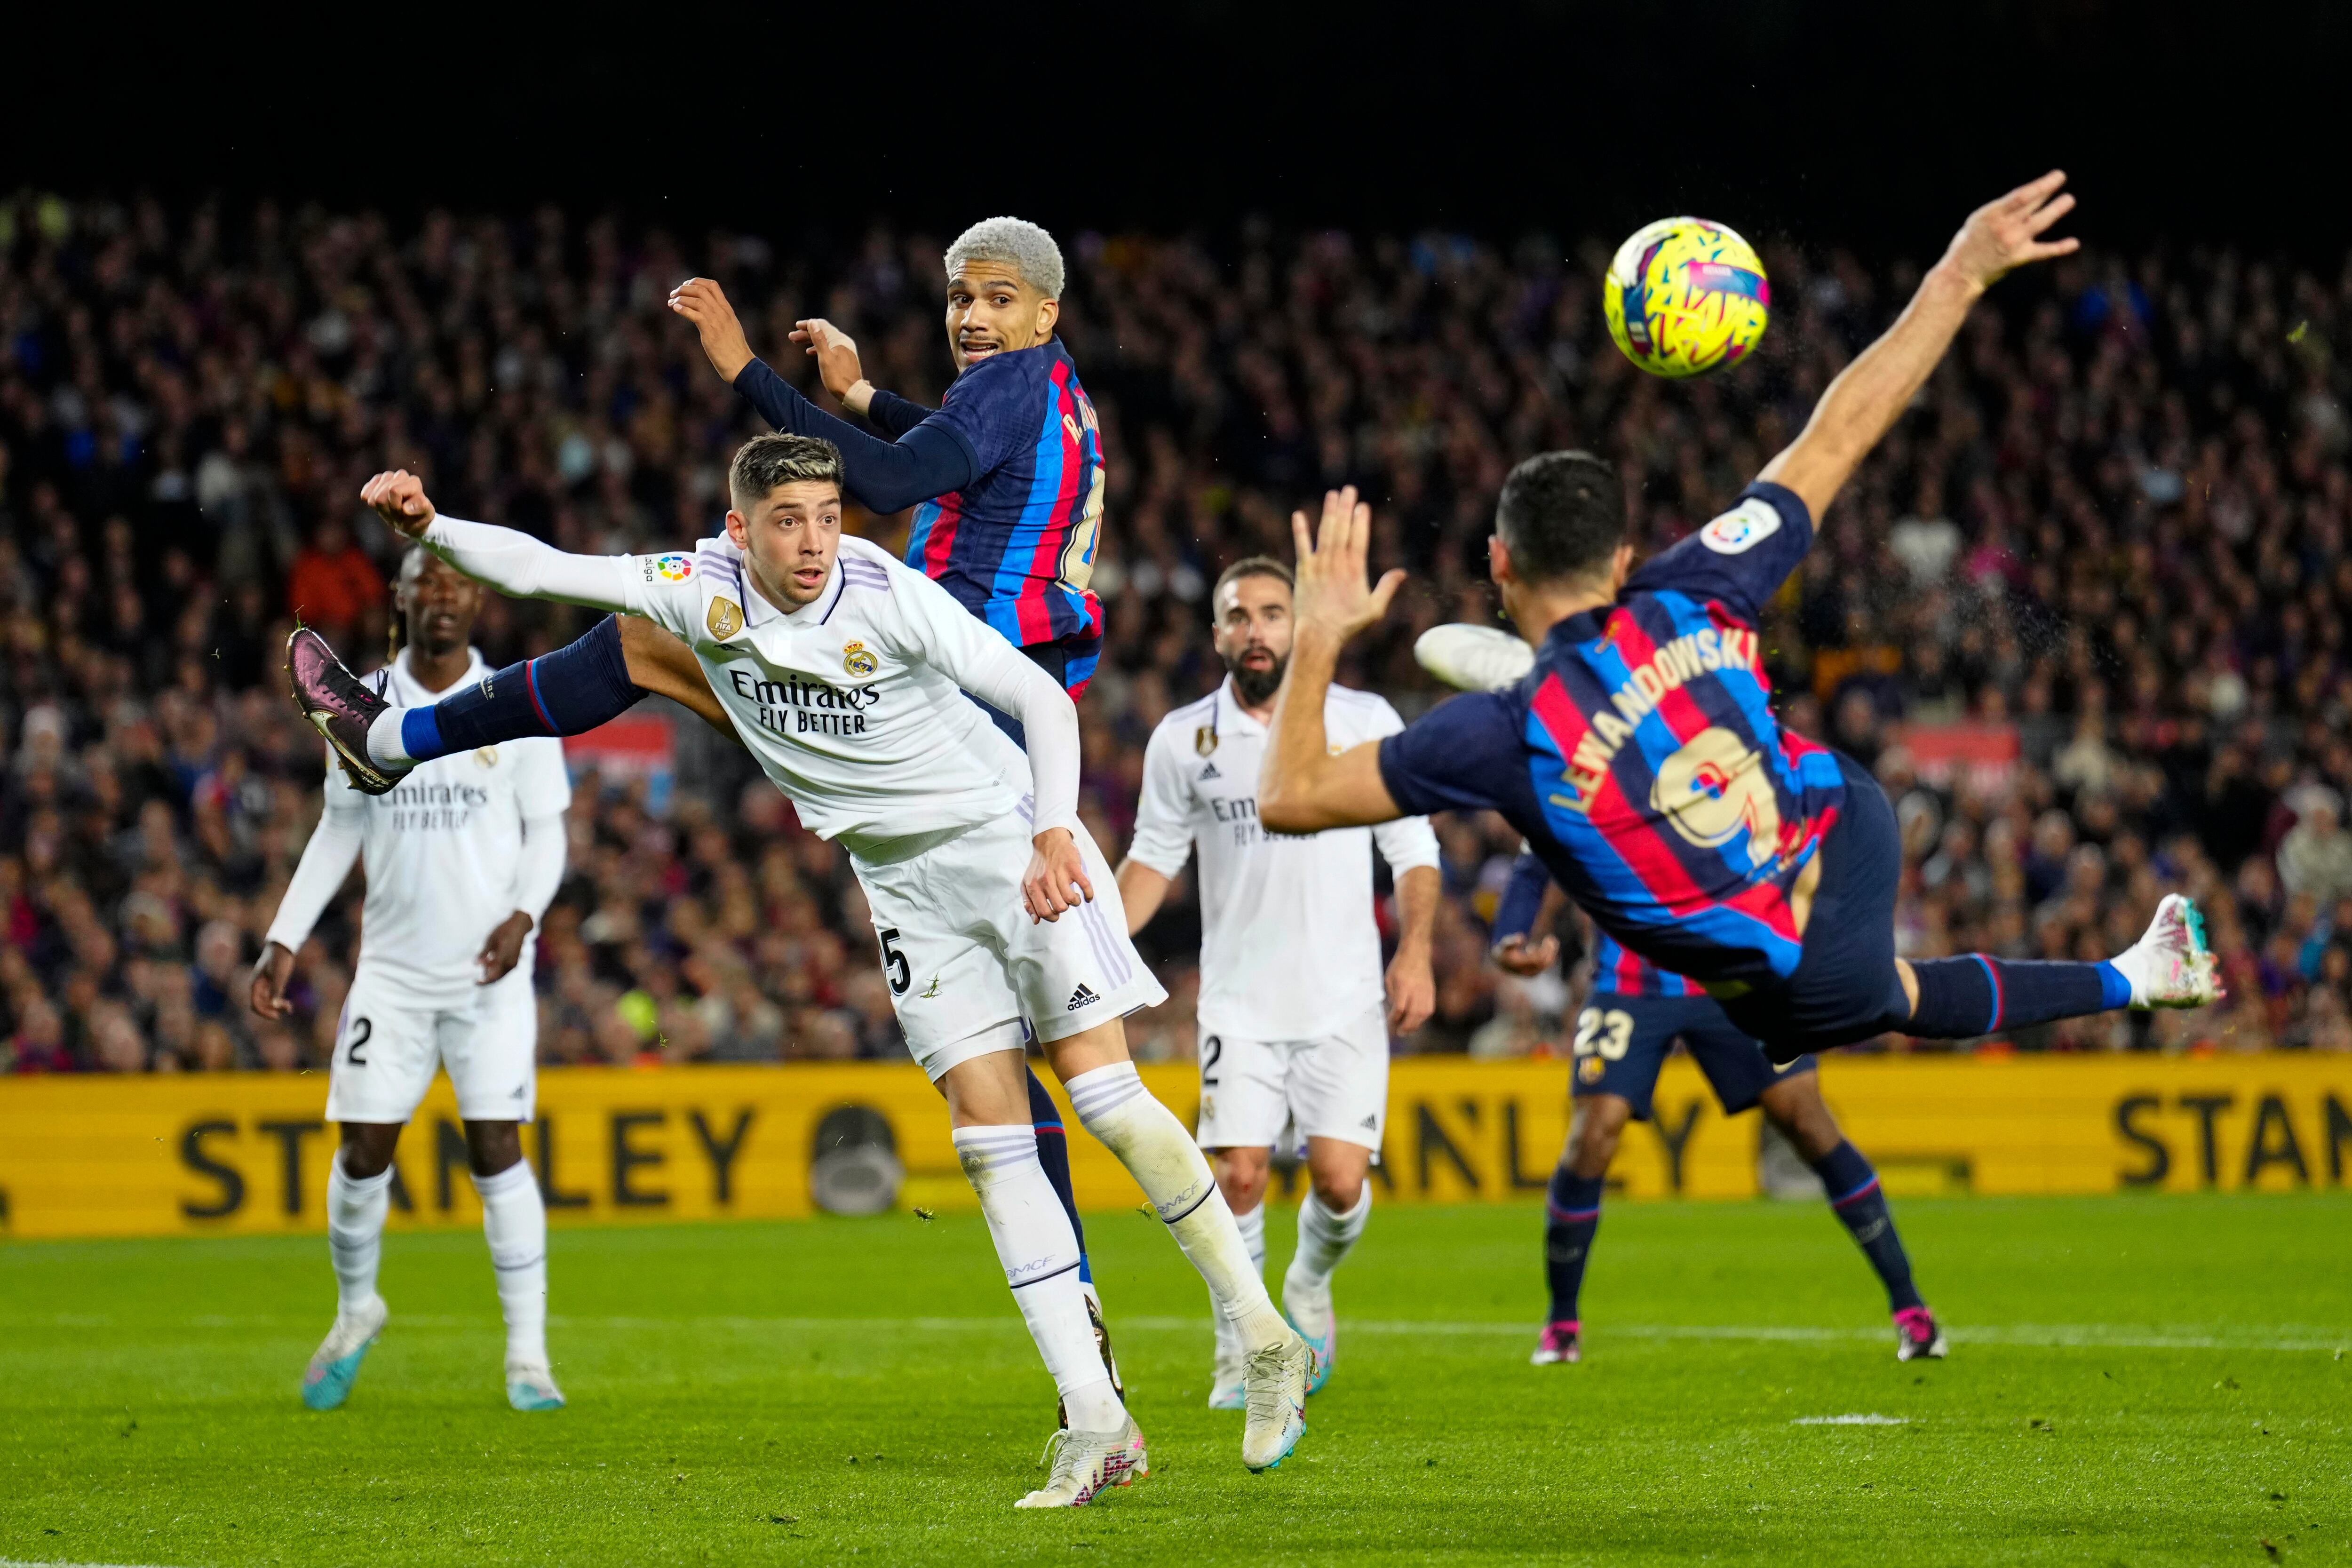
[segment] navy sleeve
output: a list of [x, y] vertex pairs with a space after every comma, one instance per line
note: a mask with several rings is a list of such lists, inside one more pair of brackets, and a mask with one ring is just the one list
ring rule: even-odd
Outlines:
[[1630, 576], [1625, 593], [1672, 591], [1721, 603], [1752, 626], [1766, 605], [1804, 558], [1813, 538], [1813, 522], [1803, 500], [1783, 486], [1760, 480], [1748, 487], [1733, 508], [1714, 519], [1697, 532], [1652, 559]]
[[1490, 934], [1490, 942], [1498, 943], [1512, 936], [1526, 937], [1534, 926], [1551, 880], [1549, 870], [1534, 854], [1523, 852], [1516, 860], [1498, 902]]
[[920, 424], [935, 411], [893, 393], [877, 388], [872, 395], [866, 416], [867, 421], [895, 438], [900, 437]]
[[950, 387], [940, 409], [928, 421], [951, 428], [971, 452], [973, 476], [989, 474], [1014, 457], [1034, 448], [1039, 438], [1039, 423], [1045, 406], [1042, 391], [1031, 395], [1047, 362], [1034, 350], [994, 353], [966, 369]]
[[1474, 693], [1453, 698], [1381, 742], [1379, 762], [1383, 783], [1404, 815], [1427, 815], [1437, 811], [1501, 809], [1514, 780], [1526, 781], [1525, 749], [1513, 707], [1502, 693]]
[[977, 474], [970, 447], [953, 429], [923, 420], [896, 442], [885, 441], [815, 406], [756, 356], [739, 374], [734, 387], [772, 428], [794, 434], [820, 437], [834, 443], [843, 453], [849, 497], [871, 511], [886, 515], [964, 487]]

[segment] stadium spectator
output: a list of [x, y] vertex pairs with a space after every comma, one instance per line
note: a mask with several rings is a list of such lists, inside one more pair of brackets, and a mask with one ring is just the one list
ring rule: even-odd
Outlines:
[[[393, 539], [355, 521], [358, 476], [394, 463], [420, 472], [453, 510], [594, 552], [679, 542], [712, 531], [744, 413], [660, 300], [694, 271], [719, 279], [765, 347], [818, 309], [859, 340], [874, 381], [935, 402], [950, 372], [936, 339], [937, 241], [878, 229], [828, 257], [718, 232], [698, 241], [547, 209], [395, 226], [372, 213], [75, 202], [0, 199], [0, 1054], [10, 1071], [286, 1069], [318, 1060], [349, 981], [356, 901], [349, 890], [297, 960], [295, 1019], [278, 1028], [227, 1005], [319, 806], [320, 748], [277, 686], [283, 637], [296, 610], [362, 664], [382, 657]], [[2003, 288], [1835, 510], [1767, 629], [1789, 722], [1868, 762], [1897, 801], [1910, 859], [1896, 915], [1904, 952], [2077, 956], [2126, 945], [2167, 889], [2204, 900], [2234, 997], [2208, 1014], [2105, 1018], [2030, 1032], [2021, 1048], [2352, 1047], [2351, 713], [2352, 280], [2224, 250], [2081, 257]], [[1594, 287], [1605, 248], [1276, 229], [1252, 223], [1227, 242], [1077, 235], [1062, 330], [1087, 371], [1108, 447], [1104, 664], [1082, 707], [1089, 823], [1108, 846], [1129, 831], [1144, 741], [1162, 715], [1214, 683], [1203, 595], [1224, 563], [1287, 545], [1288, 510], [1328, 482], [1358, 481], [1375, 498], [1379, 552], [1416, 573], [1391, 634], [1353, 652], [1344, 679], [1384, 689], [1409, 716], [1438, 699], [1408, 651], [1427, 625], [1491, 616], [1483, 545], [1499, 479], [1514, 458], [1548, 447], [1593, 447], [1628, 475], [1639, 542], [1654, 549], [1706, 520], [1799, 425], [1820, 389], [1910, 288], [1906, 269], [1767, 245], [1779, 314], [1752, 365], [1679, 386], [1641, 375], [1608, 344]], [[583, 780], [570, 819], [572, 873], [538, 950], [549, 1061], [782, 1060], [898, 1054], [863, 902], [839, 853], [803, 832], [740, 755], [687, 725], [667, 782], [614, 772]], [[1447, 822], [1438, 1016], [1406, 1049], [1559, 1050], [1563, 986], [1506, 986], [1483, 961], [1485, 921], [1517, 839], [1496, 821]], [[1172, 998], [1133, 1029], [1138, 1055], [1188, 1056], [1197, 911], [1181, 888], [1143, 941]], [[565, 609], [494, 601], [478, 630], [493, 663], [561, 644], [586, 625]]]

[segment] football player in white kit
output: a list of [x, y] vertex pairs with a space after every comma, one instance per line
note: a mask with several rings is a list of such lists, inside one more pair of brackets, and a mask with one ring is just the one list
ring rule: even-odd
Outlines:
[[[328, 1239], [340, 1289], [337, 1320], [306, 1369], [301, 1397], [314, 1410], [341, 1406], [388, 1313], [376, 1284], [397, 1139], [441, 1067], [455, 1089], [507, 1329], [505, 1375], [509, 1405], [526, 1412], [562, 1407], [546, 1349], [546, 1217], [535, 1173], [523, 1159], [519, 1130], [534, 1113], [537, 1015], [532, 976], [533, 931], [563, 878], [570, 787], [560, 741], [529, 739], [441, 759], [413, 771], [394, 792], [373, 797], [356, 792], [329, 758], [323, 813], [285, 893], [250, 982], [251, 1009], [268, 1019], [291, 1010], [284, 993], [297, 953], [355, 862], [367, 876], [361, 948], [334, 1040], [326, 1116], [340, 1124], [341, 1143], [328, 1181]], [[389, 700], [422, 704], [488, 668], [468, 643], [482, 595], [478, 585], [420, 547], [404, 559], [394, 593], [407, 647], [366, 682]]]
[[[1254, 556], [1226, 569], [1212, 592], [1213, 642], [1229, 675], [1213, 693], [1164, 718], [1149, 742], [1134, 838], [1118, 877], [1130, 933], [1149, 921], [1196, 847], [1203, 927], [1199, 1008], [1201, 1096], [1198, 1133], [1260, 1271], [1265, 1260], [1263, 1201], [1272, 1150], [1305, 1144], [1310, 1185], [1299, 1207], [1297, 1248], [1284, 1278], [1283, 1308], [1315, 1352], [1308, 1392], [1328, 1379], [1337, 1352], [1330, 1277], [1361, 1233], [1370, 1208], [1370, 1166], [1382, 1142], [1391, 1032], [1418, 1029], [1434, 1006], [1430, 937], [1440, 890], [1438, 843], [1425, 817], [1303, 836], [1267, 833], [1255, 817], [1255, 788], [1272, 708], [1290, 651], [1291, 572], [1277, 560]], [[1335, 744], [1354, 745], [1400, 731], [1402, 721], [1382, 697], [1332, 686], [1325, 722]], [[1394, 879], [1400, 939], [1382, 982], [1370, 855], [1376, 843]], [[1220, 1317], [1209, 1405], [1242, 1407], [1242, 1348]]]
[[[1039, 1165], [1024, 1081], [1024, 1018], [1028, 1020], [1084, 1124], [1121, 1160], [1202, 1276], [1247, 1350], [1244, 1462], [1255, 1471], [1279, 1464], [1302, 1435], [1309, 1348], [1276, 1310], [1205, 1161], [1180, 1121], [1147, 1092], [1126, 1052], [1122, 1016], [1165, 996], [1129, 942], [1114, 876], [1077, 816], [1079, 741], [1076, 710], [1063, 687], [929, 579], [864, 540], [841, 535], [841, 457], [825, 440], [780, 433], [753, 438], [734, 458], [726, 532], [688, 554], [595, 557], [562, 553], [520, 532], [436, 515], [415, 478], [397, 471], [373, 479], [362, 495], [387, 521], [465, 572], [503, 591], [643, 616], [689, 642], [734, 725], [811, 832], [843, 844], [867, 897], [900, 1025], [913, 1055], [947, 1099], [959, 1157], [976, 1191], [1008, 1281], [1067, 1412], [1047, 1482], [1018, 1507], [1076, 1506], [1145, 1470], [1144, 1439], [1114, 1389], [1085, 1309], [1072, 1226]], [[383, 705], [360, 700], [348, 672], [313, 652], [291, 662], [305, 710], [372, 722]], [[1027, 756], [964, 694], [965, 690], [1023, 722]]]

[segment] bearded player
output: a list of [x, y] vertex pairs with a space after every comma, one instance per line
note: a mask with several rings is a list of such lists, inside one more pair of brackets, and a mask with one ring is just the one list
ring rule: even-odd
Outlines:
[[[507, 1329], [505, 1377], [509, 1405], [523, 1412], [562, 1408], [546, 1347], [546, 1222], [541, 1193], [521, 1152], [519, 1127], [534, 1114], [537, 1015], [532, 976], [533, 932], [563, 877], [570, 790], [560, 742], [528, 738], [442, 758], [411, 770], [391, 793], [370, 797], [329, 767], [323, 813], [284, 895], [250, 981], [250, 1006], [272, 1021], [291, 1011], [284, 993], [298, 952], [356, 860], [366, 874], [361, 946], [331, 1058], [327, 1118], [341, 1124], [341, 1147], [328, 1175], [328, 1237], [340, 1294], [336, 1321], [305, 1372], [301, 1397], [314, 1410], [342, 1405], [389, 1312], [376, 1285], [397, 1141], [440, 1068], [448, 1072], [457, 1098]], [[382, 700], [418, 706], [488, 671], [468, 640], [483, 597], [478, 585], [420, 546], [404, 558], [394, 601], [406, 628], [406, 647], [365, 684]]]
[[1276, 831], [1310, 832], [1449, 809], [1496, 809], [1521, 833], [1550, 875], [1609, 937], [1663, 971], [1691, 977], [1778, 1063], [1890, 1031], [1951, 1038], [2126, 1006], [2203, 1006], [2220, 995], [2214, 962], [2189, 900], [2168, 896], [2141, 942], [2107, 963], [2023, 963], [1982, 954], [1908, 962], [1895, 956], [1892, 921], [1901, 850], [1892, 806], [1860, 764], [1780, 728], [1757, 627], [1764, 605], [1805, 556], [1817, 518], [1928, 377], [1977, 300], [2014, 266], [2072, 252], [2077, 242], [2040, 238], [2073, 205], [2055, 172], [1974, 212], [1895, 323], [1832, 382], [1797, 441], [1772, 459], [1733, 510], [1632, 572], [1623, 493], [1612, 468], [1587, 453], [1546, 453], [1514, 468], [1499, 498], [1489, 565], [1507, 614], [1538, 652], [1533, 670], [1507, 691], [1457, 697], [1379, 744], [1331, 746], [1324, 717], [1326, 691], [1344, 642], [1381, 617], [1403, 574], [1366, 581], [1370, 516], [1350, 489], [1326, 498], [1319, 542], [1299, 513], [1296, 634], [1258, 794], [1261, 820]]
[[[886, 441], [815, 408], [752, 353], [736, 313], [715, 281], [693, 278], [672, 293], [670, 307], [695, 325], [711, 365], [776, 429], [826, 438], [843, 454], [845, 493], [877, 515], [918, 508], [905, 563], [924, 572], [1077, 698], [1098, 663], [1103, 616], [1089, 584], [1101, 515], [1104, 469], [1097, 420], [1067, 353], [1054, 335], [1065, 279], [1064, 258], [1045, 229], [1001, 216], [972, 226], [945, 252], [947, 341], [958, 374], [940, 409], [928, 410], [864, 382], [854, 342], [822, 320], [803, 321], [793, 335], [817, 359], [825, 383], [895, 438]], [[398, 723], [380, 720], [346, 761], [362, 793], [388, 787], [411, 763], [521, 736], [573, 735], [599, 726], [650, 692], [673, 698], [726, 732], [729, 723], [688, 643], [642, 616], [606, 619], [570, 646], [497, 675]], [[1066, 1131], [1055, 1104], [1033, 1072], [1027, 1082], [1041, 1161], [1080, 1239], [1080, 1274], [1107, 1365], [1118, 1375], [1069, 1177]], [[984, 702], [981, 705], [1019, 745], [1018, 721]]]
[[[388, 521], [467, 573], [505, 591], [646, 616], [690, 643], [728, 717], [812, 833], [844, 846], [869, 904], [908, 1046], [946, 1099], [961, 1163], [974, 1187], [1013, 1292], [1066, 1413], [1047, 1483], [1020, 1507], [1079, 1506], [1143, 1469], [1145, 1444], [1103, 1362], [1078, 1279], [1075, 1232], [1040, 1168], [1023, 1083], [1025, 1019], [1083, 1121], [1133, 1175], [1249, 1348], [1243, 1459], [1254, 1470], [1278, 1465], [1302, 1436], [1310, 1350], [1274, 1308], [1206, 1163], [1181, 1124], [1147, 1092], [1126, 1052], [1122, 1017], [1165, 996], [1128, 941], [1115, 880], [1076, 814], [1079, 753], [1076, 712], [1061, 685], [968, 614], [941, 587], [863, 540], [841, 536], [841, 458], [821, 438], [773, 434], [747, 443], [731, 464], [726, 534], [681, 557], [572, 556], [517, 531], [438, 516], [413, 476], [379, 474], [363, 494]], [[300, 702], [348, 746], [368, 722], [353, 680], [316, 637], [297, 633], [290, 663]], [[989, 722], [965, 691], [1022, 721], [1027, 754]]]
[[[1284, 1310], [1317, 1354], [1308, 1392], [1328, 1379], [1337, 1354], [1331, 1278], [1365, 1228], [1370, 1205], [1370, 1165], [1381, 1147], [1386, 1110], [1391, 1030], [1406, 1035], [1425, 1022], [1434, 1003], [1430, 937], [1439, 893], [1439, 845], [1423, 817], [1300, 837], [1266, 832], [1257, 820], [1255, 789], [1275, 696], [1291, 647], [1291, 571], [1275, 559], [1253, 556], [1226, 568], [1212, 593], [1214, 646], [1229, 674], [1213, 694], [1167, 715], [1150, 739], [1133, 840], [1118, 877], [1131, 933], [1149, 921], [1191, 855], [1198, 853], [1203, 927], [1199, 1007], [1201, 1097], [1198, 1133], [1260, 1271], [1265, 1258], [1263, 1202], [1272, 1152], [1304, 1144], [1310, 1184], [1299, 1207], [1297, 1251], [1283, 1280]], [[1339, 743], [1374, 741], [1403, 727], [1383, 698], [1333, 686], [1326, 698], [1326, 726]], [[1219, 1313], [1209, 1403], [1213, 1408], [1243, 1408], [1244, 1349]], [[1399, 929], [1398, 948], [1383, 980], [1370, 871], [1374, 845], [1393, 874]]]

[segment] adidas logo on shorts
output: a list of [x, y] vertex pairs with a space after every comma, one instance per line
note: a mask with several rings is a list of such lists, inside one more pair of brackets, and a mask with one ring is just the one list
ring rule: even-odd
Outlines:
[[1100, 1001], [1099, 996], [1082, 982], [1074, 991], [1066, 1007], [1066, 1011], [1074, 1011]]
[[1363, 1120], [1360, 1125], [1363, 1130], [1370, 1131], [1376, 1131], [1378, 1126], [1377, 1116], [1368, 1115]]

